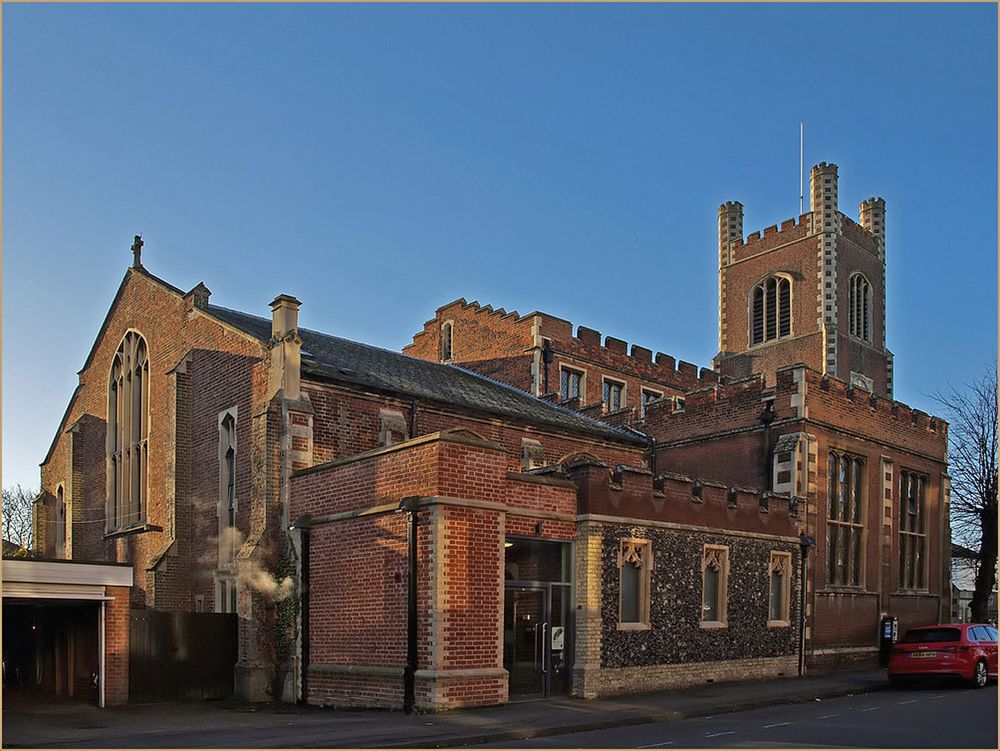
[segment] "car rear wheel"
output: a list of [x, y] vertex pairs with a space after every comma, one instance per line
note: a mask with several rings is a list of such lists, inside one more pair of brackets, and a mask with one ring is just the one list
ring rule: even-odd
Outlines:
[[978, 688], [982, 688], [986, 686], [988, 681], [988, 670], [986, 662], [984, 660], [980, 660], [975, 665], [971, 682], [973, 687]]

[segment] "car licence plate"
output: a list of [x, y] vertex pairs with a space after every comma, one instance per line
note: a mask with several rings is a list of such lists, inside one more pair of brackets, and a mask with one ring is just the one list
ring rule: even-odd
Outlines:
[[932, 651], [923, 652], [911, 653], [911, 658], [915, 659], [928, 658], [932, 658], [937, 656], [936, 652]]

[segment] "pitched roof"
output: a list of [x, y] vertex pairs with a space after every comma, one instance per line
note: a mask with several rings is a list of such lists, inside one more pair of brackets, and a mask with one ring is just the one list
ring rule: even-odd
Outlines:
[[[299, 327], [298, 333], [302, 341], [302, 367], [304, 373], [377, 390], [405, 395], [515, 419], [522, 422], [584, 434], [604, 439], [643, 446], [648, 443], [640, 434], [613, 426], [556, 404], [539, 399], [524, 391], [455, 365], [442, 364], [412, 357], [404, 354]], [[271, 320], [210, 304], [202, 310], [265, 343], [271, 339]]]

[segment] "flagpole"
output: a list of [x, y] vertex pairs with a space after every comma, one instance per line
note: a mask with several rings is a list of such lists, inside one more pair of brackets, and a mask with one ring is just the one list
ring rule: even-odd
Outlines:
[[803, 175], [804, 171], [803, 153], [804, 145], [804, 122], [800, 120], [800, 191], [799, 214], [803, 213], [804, 181]]

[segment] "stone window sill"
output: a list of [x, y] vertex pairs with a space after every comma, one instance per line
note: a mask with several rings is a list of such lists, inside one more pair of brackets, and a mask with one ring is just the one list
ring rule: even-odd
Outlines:
[[618, 623], [618, 631], [641, 631], [650, 630], [651, 626], [646, 623]]
[[728, 621], [702, 621], [700, 624], [701, 628], [706, 629], [720, 629], [728, 627]]
[[767, 627], [772, 628], [786, 628], [791, 626], [790, 622], [785, 620], [767, 620]]
[[147, 532], [163, 532], [162, 527], [145, 522], [141, 522], [130, 526], [109, 531], [104, 534], [105, 539], [121, 537], [133, 534], [139, 534]]

